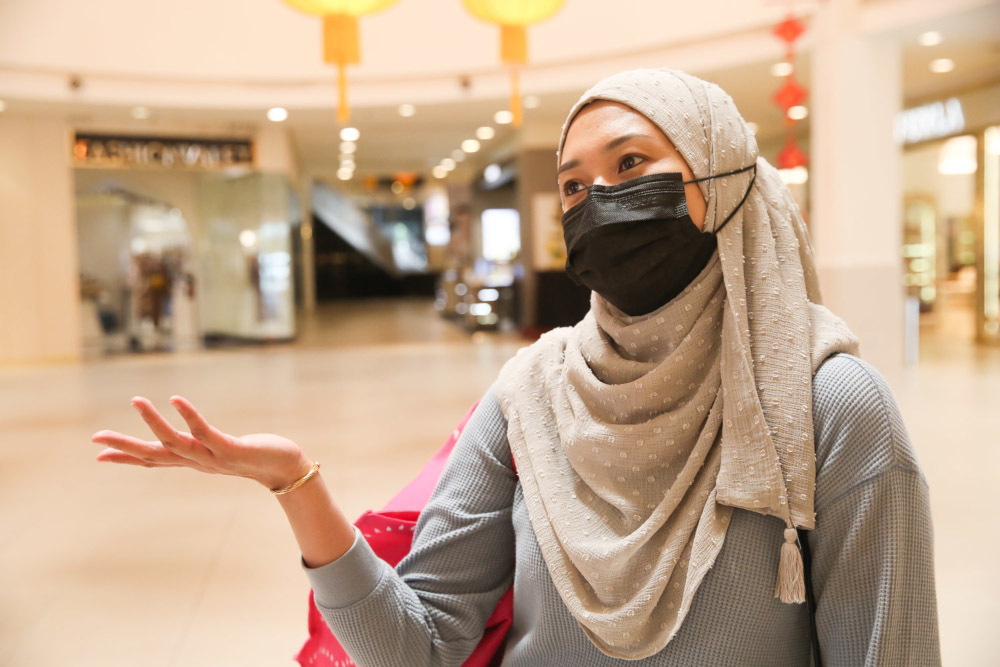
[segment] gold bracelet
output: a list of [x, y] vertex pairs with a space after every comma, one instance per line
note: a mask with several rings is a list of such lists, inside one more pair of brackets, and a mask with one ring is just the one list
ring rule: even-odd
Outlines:
[[313, 463], [309, 471], [301, 478], [290, 485], [282, 489], [270, 489], [276, 495], [282, 495], [291, 492], [305, 483], [317, 473], [320, 467], [320, 463], [318, 461]]

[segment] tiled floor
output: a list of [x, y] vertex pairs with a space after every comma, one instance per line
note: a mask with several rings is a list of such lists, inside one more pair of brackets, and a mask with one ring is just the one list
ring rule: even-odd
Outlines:
[[[400, 301], [325, 308], [304, 324], [299, 342], [279, 347], [116, 358], [76, 365], [0, 370], [0, 666], [286, 666], [304, 638], [308, 585], [298, 566], [298, 552], [280, 509], [267, 491], [249, 481], [173, 469], [150, 470], [95, 463], [90, 435], [102, 427], [146, 436], [145, 426], [127, 402], [132, 395], [145, 395], [165, 409], [176, 426], [184, 424], [165, 401], [174, 392], [190, 398], [218, 427], [234, 432], [275, 432], [292, 438], [323, 463], [324, 476], [349, 515], [381, 504], [416, 472], [522, 341], [491, 336], [470, 336], [436, 317], [426, 301]], [[930, 483], [934, 511], [939, 602], [945, 665], [1000, 665], [995, 633], [1000, 621], [1000, 578], [995, 563], [1000, 541], [995, 489], [1000, 466], [1000, 351], [934, 341], [931, 331], [921, 366], [889, 376]]]

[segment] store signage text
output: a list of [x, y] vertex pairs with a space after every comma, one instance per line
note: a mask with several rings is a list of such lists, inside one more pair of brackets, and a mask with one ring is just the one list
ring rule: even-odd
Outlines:
[[251, 166], [253, 162], [253, 149], [251, 140], [223, 140], [196, 138], [122, 136], [76, 133], [73, 152], [76, 162], [98, 166], [125, 167], [140, 166], [171, 168], [218, 169], [236, 166]]
[[908, 144], [951, 135], [961, 132], [965, 127], [964, 113], [960, 101], [956, 98], [950, 98], [946, 101], [941, 101], [905, 110], [897, 113], [895, 120], [895, 137], [897, 142], [901, 144]]

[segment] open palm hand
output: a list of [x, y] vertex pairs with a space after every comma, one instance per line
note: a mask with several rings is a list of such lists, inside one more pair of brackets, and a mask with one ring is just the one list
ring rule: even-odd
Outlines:
[[202, 472], [232, 475], [252, 479], [271, 489], [287, 486], [307, 472], [311, 464], [296, 443], [279, 435], [260, 433], [237, 436], [229, 435], [210, 425], [189, 401], [179, 396], [171, 397], [170, 402], [189, 426], [189, 433], [176, 430], [159, 412], [148, 399], [136, 396], [131, 402], [158, 440], [146, 440], [108, 430], [99, 431], [92, 436], [93, 442], [108, 446], [97, 455], [97, 460], [146, 467], [188, 467]]

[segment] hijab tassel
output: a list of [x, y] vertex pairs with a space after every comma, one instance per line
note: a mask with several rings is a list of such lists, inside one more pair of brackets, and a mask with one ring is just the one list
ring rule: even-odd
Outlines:
[[793, 526], [784, 530], [785, 541], [781, 548], [777, 585], [775, 592], [775, 596], [785, 603], [800, 603], [805, 601], [805, 588], [803, 563], [799, 547], [797, 543], [797, 531]]

